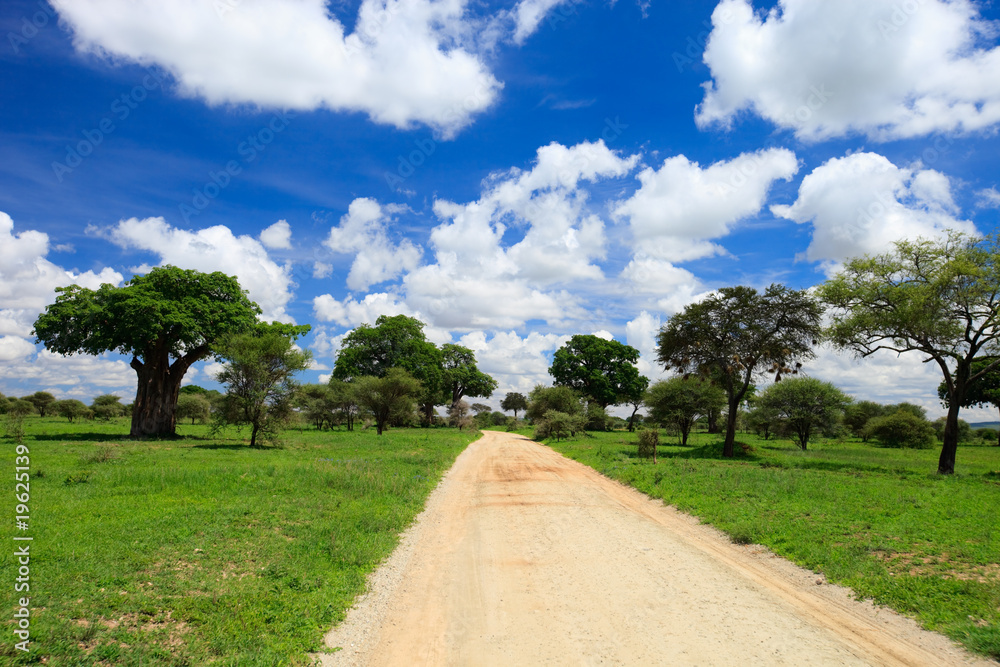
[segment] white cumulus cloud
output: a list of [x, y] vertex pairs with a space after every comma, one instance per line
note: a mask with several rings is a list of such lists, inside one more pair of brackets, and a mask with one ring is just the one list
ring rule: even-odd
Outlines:
[[280, 220], [263, 230], [260, 235], [260, 241], [266, 247], [272, 249], [291, 249], [291, 229], [289, 223], [285, 220]]
[[782, 128], [792, 129], [799, 138], [810, 142], [859, 132], [879, 141], [920, 136], [936, 132], [969, 132], [994, 127], [1000, 120], [1000, 48], [995, 46], [996, 29], [980, 17], [976, 4], [970, 0], [840, 0], [831, 3], [812, 0], [781, 0], [772, 10], [756, 12], [750, 0], [722, 0], [713, 12], [713, 29], [703, 56], [712, 76], [695, 116], [700, 126], [719, 124], [728, 127], [741, 112], [753, 112]]
[[250, 298], [260, 306], [264, 320], [292, 321], [285, 309], [292, 296], [293, 284], [289, 266], [280, 266], [271, 259], [261, 242], [247, 235], [236, 236], [228, 227], [220, 225], [194, 231], [172, 227], [161, 217], [141, 219], [133, 218], [120, 221], [110, 232], [110, 240], [123, 248], [134, 248], [148, 251], [159, 256], [161, 263], [204, 272], [218, 271], [236, 277], [243, 288], [248, 290]]
[[351, 203], [347, 214], [341, 218], [339, 226], [332, 228], [324, 244], [336, 253], [350, 253], [355, 255], [347, 280], [347, 286], [353, 290], [364, 290], [373, 285], [397, 278], [401, 274], [417, 267], [423, 251], [407, 239], [403, 239], [396, 244], [389, 240], [387, 228], [391, 218], [391, 212], [371, 198], [358, 198]]
[[927, 169], [898, 167], [881, 155], [873, 153], [857, 153], [849, 156], [829, 160], [804, 178], [800, 186], [797, 200], [791, 206], [772, 206], [773, 213], [801, 224], [812, 223], [814, 236], [805, 254], [806, 260], [821, 262], [827, 271], [834, 271], [840, 262], [855, 256], [885, 252], [898, 239], [921, 237], [937, 238], [948, 228], [974, 233], [976, 227], [970, 222], [957, 219], [949, 179], [939, 172]]
[[176, 80], [180, 95], [203, 99], [210, 105], [249, 104], [261, 107], [300, 110], [364, 111], [376, 122], [406, 128], [420, 122], [447, 136], [459, 130], [495, 101], [501, 86], [482, 61], [464, 42], [470, 30], [464, 0], [362, 0], [352, 33], [329, 12], [326, 0], [53, 0], [54, 7], [71, 28], [77, 50], [163, 68]]

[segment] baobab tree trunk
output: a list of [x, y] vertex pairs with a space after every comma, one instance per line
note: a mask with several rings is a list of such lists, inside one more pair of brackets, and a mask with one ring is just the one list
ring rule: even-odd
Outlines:
[[192, 363], [207, 354], [207, 348], [197, 348], [171, 364], [168, 351], [164, 345], [158, 345], [150, 349], [144, 356], [145, 361], [139, 361], [138, 357], [133, 357], [130, 366], [136, 371], [138, 380], [136, 396], [133, 406], [130, 437], [173, 437], [176, 431], [176, 409], [182, 378]]

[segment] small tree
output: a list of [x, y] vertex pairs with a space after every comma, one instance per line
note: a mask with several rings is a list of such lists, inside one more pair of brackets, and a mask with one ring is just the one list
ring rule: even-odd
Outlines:
[[470, 406], [463, 400], [459, 400], [458, 402], [451, 405], [448, 412], [450, 425], [461, 430], [472, 426], [473, 420], [469, 416], [469, 412]]
[[185, 419], [190, 418], [192, 425], [197, 421], [201, 423], [207, 423], [210, 417], [211, 411], [211, 402], [205, 394], [197, 393], [183, 393], [179, 395], [176, 413], [177, 419]]
[[110, 394], [106, 394], [95, 398], [90, 408], [96, 418], [106, 421], [126, 415], [126, 407], [120, 403], [120, 397]]
[[719, 388], [712, 385], [709, 381], [694, 377], [685, 379], [678, 376], [669, 380], [657, 382], [645, 393], [645, 404], [649, 411], [649, 420], [657, 424], [669, 425], [677, 428], [681, 439], [681, 444], [686, 446], [689, 434], [697, 420], [708, 415], [712, 409], [720, 410], [726, 400], [725, 393]]
[[391, 420], [402, 417], [413, 412], [416, 400], [424, 391], [420, 382], [402, 368], [391, 368], [383, 377], [365, 376], [355, 379], [352, 383], [357, 403], [370, 412], [375, 420], [378, 435], [382, 435]]
[[48, 407], [57, 400], [51, 393], [43, 391], [39, 391], [29, 396], [25, 397], [25, 400], [29, 401], [34, 407], [41, 417], [45, 417]]
[[759, 402], [755, 400], [747, 414], [746, 419], [749, 429], [759, 436], [767, 440], [778, 432], [779, 420], [777, 413], [773, 408], [759, 404]]
[[837, 424], [842, 417], [843, 411], [851, 399], [830, 383], [813, 378], [793, 378], [771, 385], [757, 398], [757, 404], [766, 409], [770, 409], [782, 423], [785, 429], [794, 435], [796, 441], [802, 450], [806, 450], [811, 434], [816, 430], [826, 430]]
[[743, 286], [723, 288], [699, 303], [690, 305], [669, 319], [658, 335], [658, 359], [665, 367], [685, 374], [696, 373], [715, 381], [727, 394], [728, 414], [723, 453], [727, 458], [735, 455], [735, 433], [739, 407], [756, 378], [772, 373], [778, 380], [784, 374], [795, 374], [801, 365], [798, 360], [813, 357], [812, 348], [820, 334], [821, 307], [806, 292], [793, 290], [774, 283], [761, 294], [752, 288]]
[[530, 394], [528, 407], [526, 411], [526, 417], [534, 422], [545, 418], [546, 413], [551, 410], [574, 416], [583, 414], [585, 409], [580, 396], [575, 390], [565, 386], [545, 387], [538, 384]]
[[652, 458], [654, 465], [656, 462], [656, 457], [659, 440], [658, 431], [649, 429], [641, 429], [638, 434], [638, 444], [637, 455], [642, 458]]
[[518, 411], [526, 410], [528, 406], [527, 398], [523, 394], [516, 392], [508, 392], [501, 402], [501, 408], [505, 411], [513, 411], [515, 420], [516, 420]]
[[82, 402], [75, 399], [65, 399], [56, 401], [49, 406], [50, 412], [66, 418], [69, 422], [73, 422], [76, 418], [86, 418], [91, 410]]
[[354, 424], [358, 417], [360, 412], [360, 408], [356, 395], [355, 388], [351, 384], [335, 378], [331, 378], [329, 382], [329, 398], [332, 404], [336, 409], [338, 417], [346, 426], [348, 431], [353, 431]]
[[870, 433], [866, 428], [869, 421], [874, 418], [884, 416], [887, 412], [887, 407], [872, 401], [867, 400], [850, 403], [845, 409], [844, 419], [844, 423], [854, 436], [860, 438], [863, 442], [867, 442]]
[[309, 332], [308, 327], [276, 324], [260, 325], [251, 333], [225, 337], [220, 346], [220, 357], [225, 360], [223, 369], [217, 376], [218, 381], [228, 387], [222, 408], [217, 414], [218, 427], [229, 425], [249, 426], [251, 430], [250, 447], [257, 447], [258, 437], [271, 440], [291, 415], [292, 401], [296, 387], [293, 377], [296, 373], [307, 369], [312, 358], [310, 352], [295, 349], [294, 338]]

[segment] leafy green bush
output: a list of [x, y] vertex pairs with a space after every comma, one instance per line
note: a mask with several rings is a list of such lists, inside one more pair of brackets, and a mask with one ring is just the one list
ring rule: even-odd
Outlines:
[[638, 432], [638, 449], [637, 453], [640, 458], [653, 458], [654, 462], [656, 458], [656, 452], [659, 441], [657, 430], [643, 429]]
[[888, 415], [874, 418], [869, 421], [866, 429], [870, 437], [874, 438], [882, 447], [901, 448], [928, 448], [934, 445], [936, 439], [933, 425], [925, 419], [919, 417], [910, 410], [900, 410]]

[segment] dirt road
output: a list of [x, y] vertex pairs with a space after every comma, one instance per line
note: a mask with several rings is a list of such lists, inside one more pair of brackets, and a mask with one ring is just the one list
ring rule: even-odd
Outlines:
[[712, 529], [521, 436], [489, 432], [460, 456], [399, 548], [370, 581], [370, 589], [341, 625], [327, 636], [327, 645], [344, 649], [321, 657], [324, 665], [920, 665], [994, 665], [968, 657], [942, 636], [920, 630], [912, 621], [852, 600], [846, 591], [757, 547], [738, 547]]

